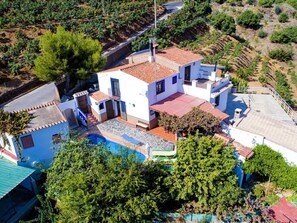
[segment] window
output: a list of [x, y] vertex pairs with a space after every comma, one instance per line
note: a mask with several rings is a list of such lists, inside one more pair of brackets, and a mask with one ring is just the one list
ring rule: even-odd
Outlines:
[[175, 77], [172, 77], [172, 84], [176, 84], [177, 82], [177, 76], [173, 76]]
[[220, 100], [220, 95], [219, 95], [215, 98], [215, 102], [216, 106], [219, 106]]
[[112, 94], [114, 96], [118, 96], [118, 97], [120, 96], [119, 81], [120, 80], [111, 78], [111, 82]]
[[100, 103], [99, 108], [101, 110], [105, 109], [104, 108], [104, 103]]
[[151, 116], [155, 115], [155, 111], [154, 110], [150, 110], [150, 116]]
[[32, 135], [29, 135], [21, 137], [21, 141], [22, 143], [23, 149], [28, 149], [26, 148], [34, 147], [34, 143], [33, 140]]
[[54, 144], [57, 144], [61, 142], [61, 134], [55, 134], [53, 135], [52, 136], [52, 140]]
[[156, 94], [159, 94], [165, 91], [165, 80], [163, 80], [156, 83]]

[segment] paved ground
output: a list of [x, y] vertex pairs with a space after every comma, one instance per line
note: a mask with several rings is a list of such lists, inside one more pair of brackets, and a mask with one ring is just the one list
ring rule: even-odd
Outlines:
[[148, 144], [152, 149], [153, 150], [173, 150], [174, 146], [174, 144], [170, 142], [152, 134], [148, 132], [138, 129], [134, 127], [121, 122], [116, 119], [112, 119], [97, 125], [98, 129], [104, 131], [109, 132], [118, 136], [122, 136], [123, 134], [127, 134], [127, 135], [136, 139], [144, 144]]
[[255, 94], [230, 94], [228, 97], [228, 101], [226, 113], [229, 114], [231, 120], [234, 116], [234, 110], [237, 108], [241, 108], [243, 112], [246, 110], [250, 103], [250, 106], [251, 110], [256, 112], [267, 117], [271, 118], [275, 120], [282, 121], [286, 123], [294, 124], [294, 123], [287, 113], [286, 113], [278, 103], [272, 96], [273, 95]]

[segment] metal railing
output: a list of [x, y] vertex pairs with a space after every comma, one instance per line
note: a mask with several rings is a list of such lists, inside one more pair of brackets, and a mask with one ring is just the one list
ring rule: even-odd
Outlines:
[[287, 102], [277, 93], [275, 89], [271, 88], [268, 88], [271, 94], [275, 99], [281, 106], [284, 110], [291, 118], [295, 123], [296, 125], [297, 123], [297, 114]]

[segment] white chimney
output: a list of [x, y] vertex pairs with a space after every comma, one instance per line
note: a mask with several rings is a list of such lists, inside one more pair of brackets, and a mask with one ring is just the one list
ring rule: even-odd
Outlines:
[[209, 78], [210, 81], [216, 81], [216, 71], [212, 71], [214, 72], [211, 72], [211, 74]]
[[242, 116], [242, 109], [238, 108], [236, 108], [234, 114], [234, 119], [235, 121], [241, 118]]

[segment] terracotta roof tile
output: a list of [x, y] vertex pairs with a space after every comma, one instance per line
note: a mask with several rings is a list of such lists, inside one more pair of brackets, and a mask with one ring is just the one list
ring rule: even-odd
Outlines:
[[123, 68], [120, 70], [135, 77], [147, 83], [152, 83], [165, 78], [173, 75], [177, 73], [178, 72], [174, 70], [154, 62], [153, 63], [147, 62], [143, 62], [145, 63], [132, 64], [135, 66], [131, 66]]
[[211, 114], [216, 117], [220, 119], [221, 121], [226, 119], [229, 118], [229, 115], [223, 112], [218, 109], [214, 108], [212, 104], [206, 101], [206, 102], [199, 106], [199, 110], [200, 108], [201, 110]]
[[100, 91], [96, 91], [98, 92], [95, 92], [91, 94], [90, 93], [90, 97], [97, 101], [97, 102], [105, 100], [110, 98], [109, 96]]
[[254, 154], [254, 152], [251, 148], [243, 146], [243, 145], [236, 141], [232, 141], [234, 142], [232, 143], [235, 148], [236, 152], [240, 155], [246, 158], [247, 159], [251, 158]]
[[193, 53], [193, 52], [182, 49], [180, 49], [176, 47], [165, 48], [167, 49], [158, 50], [158, 51], [156, 55], [167, 59], [176, 63], [180, 65], [183, 65], [195, 62], [195, 61], [203, 59], [203, 58], [201, 55]]
[[296, 206], [291, 203], [287, 201], [285, 197], [282, 197], [279, 202], [271, 207], [268, 211], [268, 214], [270, 217], [278, 222], [285, 223], [297, 222], [297, 206]]

